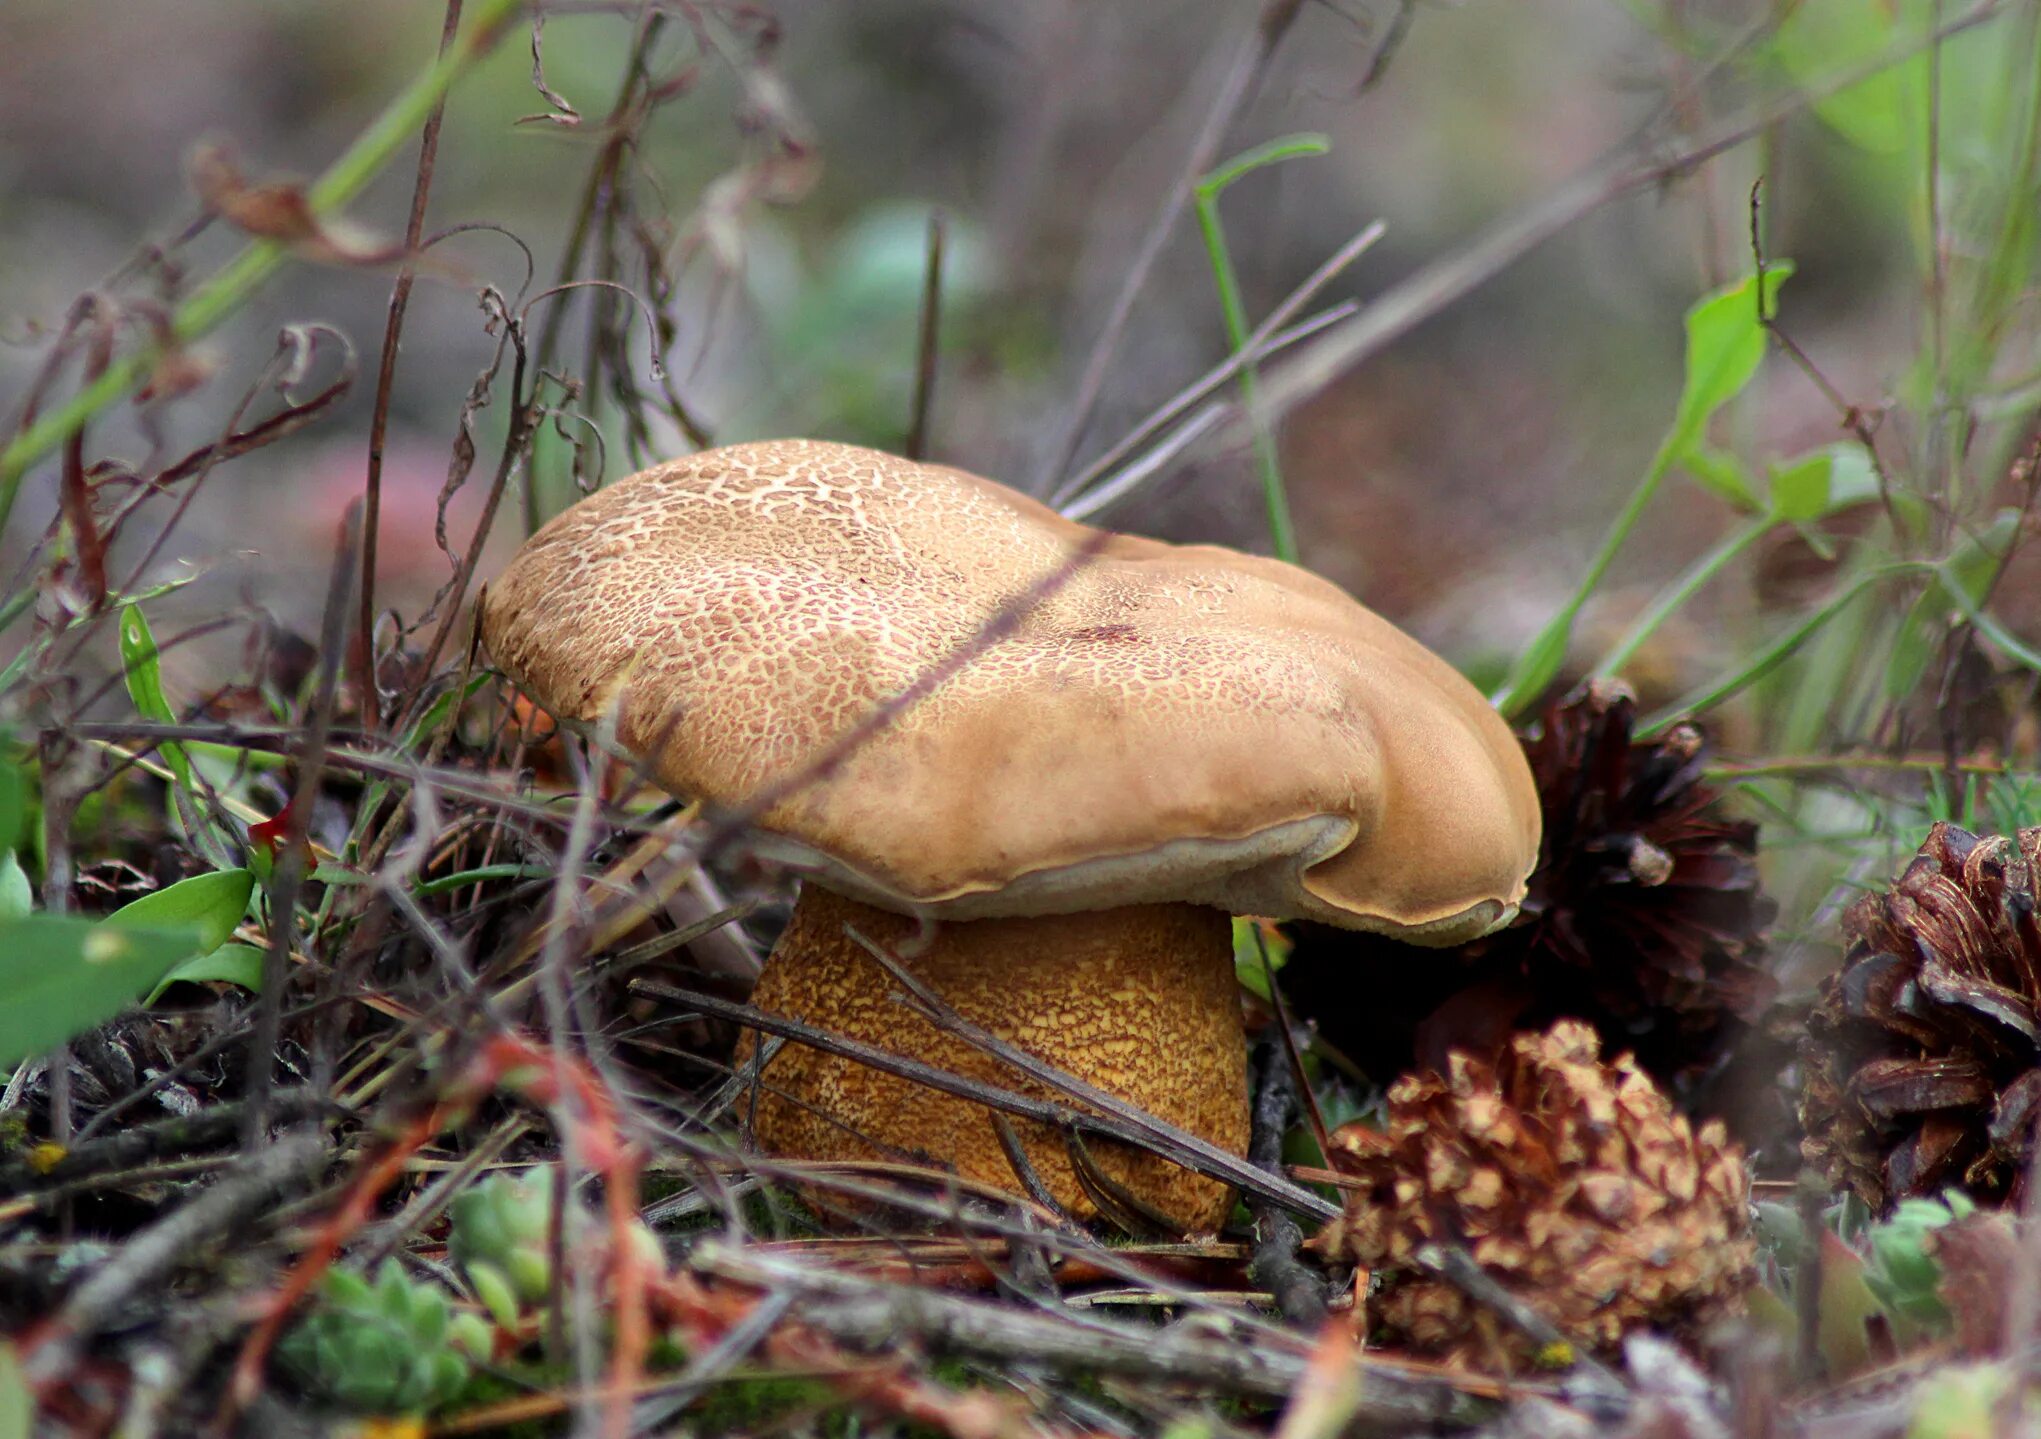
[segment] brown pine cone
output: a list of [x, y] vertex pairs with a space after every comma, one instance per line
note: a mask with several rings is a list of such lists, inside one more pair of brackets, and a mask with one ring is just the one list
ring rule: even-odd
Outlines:
[[1630, 1330], [1646, 1324], [1687, 1330], [1739, 1309], [1755, 1259], [1743, 1155], [1714, 1120], [1695, 1130], [1628, 1054], [1604, 1064], [1591, 1026], [1564, 1020], [1546, 1032], [1515, 1035], [1494, 1065], [1455, 1053], [1446, 1072], [1405, 1076], [1390, 1089], [1387, 1132], [1350, 1124], [1335, 1133], [1333, 1165], [1362, 1185], [1348, 1194], [1345, 1214], [1313, 1242], [1325, 1254], [1395, 1271], [1370, 1303], [1373, 1322], [1396, 1340], [1490, 1371], [1520, 1369], [1546, 1359], [1531, 1340], [1446, 1282], [1413, 1269], [1414, 1256], [1429, 1242], [1461, 1243], [1495, 1280], [1584, 1348], [1607, 1352]]
[[1758, 891], [1755, 824], [1721, 817], [1716, 790], [1702, 782], [1709, 751], [1701, 731], [1682, 723], [1655, 740], [1634, 741], [1635, 699], [1619, 682], [1596, 681], [1547, 711], [1538, 730], [1524, 742], [1544, 802], [1545, 844], [1524, 909], [1531, 930], [1528, 943], [1546, 963], [1574, 971], [1597, 1005], [1630, 1030], [1642, 1023], [1663, 1025], [1668, 1074], [1727, 1022], [1756, 1018], [1776, 988], [1761, 962], [1761, 933], [1773, 910]]
[[1523, 741], [1542, 799], [1544, 834], [1540, 861], [1515, 924], [1454, 951], [1421, 953], [1381, 938], [1302, 926], [1284, 987], [1301, 1013], [1315, 1017], [1331, 1042], [1373, 1067], [1440, 1066], [1454, 1048], [1486, 1053], [1513, 1032], [1565, 1017], [1584, 1019], [1664, 1082], [1687, 1087], [1719, 1065], [1731, 1043], [1769, 1003], [1776, 989], [1763, 964], [1763, 932], [1774, 908], [1758, 891], [1755, 824], [1721, 817], [1716, 792], [1703, 781], [1708, 749], [1699, 729], [1684, 724], [1651, 741], [1634, 740], [1635, 699], [1621, 683], [1596, 680], [1552, 707]]
[[2041, 1096], [2041, 894], [2041, 827], [1984, 839], [1943, 821], [1934, 825], [1920, 851], [1889, 893], [1867, 895], [1851, 905], [1842, 922], [1850, 943], [1840, 970], [1824, 982], [1803, 1046], [1803, 1154], [1835, 1183], [1846, 1184], [1877, 1212], [1958, 1183], [1981, 1202], [2019, 1202]]

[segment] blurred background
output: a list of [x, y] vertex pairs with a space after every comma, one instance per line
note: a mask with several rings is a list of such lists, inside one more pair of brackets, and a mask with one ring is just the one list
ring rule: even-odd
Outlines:
[[[416, 624], [469, 542], [504, 421], [502, 398], [472, 415], [481, 460], [434, 533], [467, 393], [498, 351], [484, 287], [515, 298], [570, 276], [608, 274], [635, 292], [563, 293], [532, 308], [558, 413], [487, 542], [494, 556], [584, 487], [689, 445], [649, 363], [656, 332], [668, 388], [715, 441], [800, 433], [900, 447], [910, 422], [929, 213], [947, 220], [940, 354], [929, 453], [1045, 495], [1229, 352], [1212, 266], [1193, 214], [1179, 212], [1095, 388], [1083, 375], [1138, 254], [1256, 33], [1254, 7], [1203, 0], [896, 0], [648, 7], [552, 3], [536, 50], [522, 22], [452, 95], [425, 230], [485, 222], [431, 250], [409, 313], [391, 409], [377, 596], [392, 632]], [[1828, 388], [1778, 354], [1717, 428], [1748, 469], [1873, 428], [1899, 465], [1926, 451], [1928, 301], [1963, 260], [1961, 216], [2002, 219], [1973, 185], [2033, 149], [1994, 147], [2031, 18], [1996, 17], [1951, 39], [1935, 61], [1810, 106], [1806, 95], [1951, 16], [1925, 4], [1809, 0], [1789, 26], [1762, 0], [1330, 0], [1297, 8], [1213, 144], [1218, 161], [1291, 132], [1322, 132], [1329, 150], [1255, 171], [1227, 191], [1219, 209], [1251, 323], [1371, 222], [1385, 235], [1312, 304], [1366, 301], [1623, 149], [1665, 174], [1586, 214], [1297, 406], [1279, 432], [1303, 559], [1491, 685], [1567, 595], [1663, 436], [1682, 386], [1682, 314], [1704, 293], [1751, 271], [1751, 185], [1764, 175], [1766, 249], [1796, 264], [1779, 319]], [[225, 146], [250, 183], [318, 173], [433, 56], [444, 13], [426, 0], [277, 5], [225, 0], [12, 0], [0, 22], [0, 395], [17, 408], [75, 298], [115, 281], [137, 306], [175, 300], [244, 242], [221, 222], [199, 229], [191, 166], [202, 146]], [[341, 512], [361, 491], [378, 349], [415, 169], [409, 140], [347, 213], [362, 238], [336, 263], [294, 263], [194, 355], [204, 385], [176, 402], [124, 409], [90, 434], [93, 455], [177, 454], [212, 437], [271, 360], [284, 327], [318, 321], [351, 340], [359, 377], [315, 423], [208, 476], [150, 573], [205, 576], [165, 602], [167, 615], [259, 617], [313, 631]], [[1783, 525], [1682, 607], [1625, 669], [1651, 709], [1731, 666], [1832, 577], [1822, 535]], [[1267, 549], [1261, 492], [1248, 448], [1230, 428], [1192, 445], [1101, 520], [1120, 528]], [[1675, 475], [1582, 613], [1576, 648], [1598, 655], [1660, 587], [1741, 521], [1716, 491]], [[1884, 709], [1826, 710], [1787, 733], [1749, 696], [1710, 721], [1733, 752], [1874, 739], [1904, 744]], [[2031, 403], [2030, 349], [1990, 352], [1971, 385], [2010, 435]], [[56, 508], [53, 466], [32, 472], [4, 552], [13, 568]], [[1928, 174], [1947, 200], [1930, 233], [1918, 143], [1926, 83], [1944, 138]], [[194, 690], [232, 631], [166, 653], [172, 685]], [[1997, 502], [2012, 441], [1975, 450], [1977, 514]], [[2031, 581], [2017, 559], [2000, 581], [2001, 614], [2032, 637]], [[342, 368], [341, 347], [324, 336], [288, 390], [311, 395]], [[1670, 162], [1740, 117], [1743, 141], [1696, 167]], [[2013, 331], [2032, 321], [2018, 285], [1991, 313]], [[118, 553], [138, 559], [154, 536], [133, 533]]]
[[[777, 42], [717, 20], [710, 54], [678, 23], [659, 42], [658, 69], [688, 87], [647, 122], [628, 164], [684, 294], [672, 375], [718, 441], [800, 432], [899, 444], [910, 401], [927, 210], [951, 219], [945, 344], [931, 448], [939, 456], [1027, 486], [1049, 465], [1089, 346], [1215, 97], [1250, 12], [1226, 3], [863, 3], [766, 6]], [[1283, 433], [1306, 561], [1469, 664], [1508, 654], [1564, 596], [1610, 510], [1644, 468], [1678, 391], [1681, 311], [1703, 290], [1749, 268], [1745, 199], [1760, 154], [1754, 149], [1590, 216], [1321, 395]], [[1592, 163], [1657, 111], [1690, 67], [1680, 52], [1613, 0], [1466, 3], [1306, 5], [1220, 153], [1295, 131], [1324, 132], [1332, 152], [1260, 171], [1229, 192], [1223, 212], [1250, 314], [1259, 317], [1352, 234], [1381, 219], [1386, 236], [1326, 296], [1364, 296]], [[251, 177], [316, 174], [433, 53], [442, 15], [424, 0], [281, 6], [204, 0], [17, 0], [0, 57], [1, 389], [18, 394], [41, 358], [32, 338], [136, 252], [197, 216], [186, 167], [197, 144], [228, 142]], [[490, 220], [529, 244], [544, 276], [556, 265], [634, 37], [636, 6], [556, 17], [545, 27], [545, 80], [581, 123], [550, 122], [524, 44], [505, 42], [450, 106], [427, 226]], [[1909, 325], [1905, 216], [1848, 149], [1812, 121], [1785, 125], [1772, 141], [1772, 244], [1801, 264], [1785, 316], [1844, 392], [1874, 404]], [[209, 481], [179, 548], [215, 560], [211, 599], [246, 594], [308, 624], [339, 509], [359, 491], [372, 384], [360, 383], [329, 420]], [[414, 604], [445, 576], [428, 531], [461, 398], [493, 349], [473, 294], [481, 282], [516, 291], [523, 263], [509, 240], [481, 233], [450, 242], [411, 310], [391, 428], [390, 556]], [[1227, 352], [1211, 271], [1186, 213], [1136, 307], [1079, 454], [1094, 453]], [[390, 281], [380, 269], [299, 267], [214, 342], [218, 388], [245, 386], [283, 323], [319, 319], [351, 336], [372, 372]], [[1246, 455], [1203, 453], [1112, 519], [1123, 526], [1260, 546], [1261, 504]], [[1703, 546], [1728, 515], [1689, 493], [1670, 503], [1623, 568], [1650, 579]], [[1835, 414], [1810, 384], [1781, 380], [1745, 420], [1786, 444], [1835, 434]], [[412, 180], [408, 153], [351, 210], [365, 227], [400, 235]], [[1717, 36], [1757, 7], [1692, 5], [1693, 22]], [[186, 251], [192, 272], [231, 252], [234, 236], [208, 233]], [[772, 153], [780, 125], [810, 148], [796, 161]], [[564, 478], [539, 467], [551, 508]]]

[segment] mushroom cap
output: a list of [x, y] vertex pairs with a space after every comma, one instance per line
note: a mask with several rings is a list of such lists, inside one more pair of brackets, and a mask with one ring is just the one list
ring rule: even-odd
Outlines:
[[[643, 758], [666, 789], [728, 809], [761, 801], [755, 847], [830, 887], [883, 908], [966, 920], [1180, 900], [1279, 918], [1306, 917], [1431, 944], [1459, 943], [1508, 919], [1538, 854], [1540, 805], [1519, 743], [1482, 695], [1449, 665], [1328, 582], [1286, 563], [1224, 549], [1099, 534], [1005, 487], [959, 470], [824, 441], [772, 441], [706, 451], [630, 476], [578, 503], [538, 531], [486, 593], [481, 630], [493, 661], [559, 719]], [[822, 773], [814, 766], [847, 732], [948, 659], [970, 658]], [[982, 633], [1002, 613], [1013, 622], [994, 639]]]

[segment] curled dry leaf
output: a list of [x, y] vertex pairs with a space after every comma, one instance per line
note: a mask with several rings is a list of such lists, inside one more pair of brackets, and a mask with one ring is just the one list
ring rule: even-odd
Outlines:
[[320, 263], [348, 265], [384, 265], [414, 257], [401, 242], [391, 242], [347, 222], [316, 214], [302, 184], [292, 181], [249, 181], [226, 146], [214, 144], [198, 147], [187, 168], [194, 191], [207, 208], [247, 235], [283, 244], [301, 258]]
[[218, 360], [210, 353], [173, 340], [159, 347], [151, 364], [148, 377], [135, 396], [138, 404], [179, 399], [203, 387], [218, 370]]

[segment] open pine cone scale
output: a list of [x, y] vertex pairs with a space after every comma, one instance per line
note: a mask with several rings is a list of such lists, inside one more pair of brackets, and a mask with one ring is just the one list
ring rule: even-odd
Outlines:
[[[1630, 1014], [1661, 1010], [1720, 1012], [1751, 1019], [1771, 997], [1770, 981], [1757, 967], [1723, 963], [1723, 955], [1741, 955], [1752, 946], [1752, 900], [1757, 888], [1754, 825], [1720, 818], [1715, 793], [1704, 784], [1707, 746], [1692, 726], [1679, 726], [1653, 745], [1633, 741], [1634, 700], [1617, 686], [1601, 686], [1547, 712], [1543, 728], [1525, 747], [1547, 802], [1545, 863], [1524, 909], [1545, 931], [1543, 942], [1557, 957], [1585, 971], [1614, 940], [1651, 959], [1636, 975], [1644, 992]], [[1583, 907], [1578, 897], [1613, 884], [1628, 892], [1623, 904]], [[1578, 931], [1576, 918], [1585, 914], [1609, 933], [1598, 938]]]
[[1563, 1020], [1544, 1033], [1519, 1033], [1492, 1059], [1454, 1053], [1444, 1071], [1407, 1075], [1389, 1089], [1387, 1128], [1353, 1124], [1334, 1132], [1329, 1159], [1354, 1182], [1344, 1215], [1312, 1242], [1321, 1253], [1394, 1273], [1368, 1301], [1371, 1318], [1386, 1338], [1457, 1362], [1505, 1372], [1541, 1363], [1540, 1349], [1445, 1281], [1419, 1273], [1418, 1254], [1428, 1243], [1458, 1243], [1487, 1272], [1584, 1347], [1609, 1352], [1630, 1329], [1648, 1324], [1691, 1333], [1739, 1307], [1752, 1264], [1744, 1158], [1716, 1120], [1694, 1127], [1628, 1054], [1604, 1062], [1595, 1032], [1584, 1023]]
[[2041, 874], [2041, 826], [2010, 836], [1981, 836], [1939, 822], [1891, 891], [1858, 899], [1843, 917], [1851, 945], [1840, 973], [1827, 982], [1811, 1020], [1802, 1111], [1809, 1157], [1879, 1210], [1958, 1180], [1981, 1199], [2017, 1198], [2041, 1101], [2041, 918], [2037, 918], [2036, 877]]

